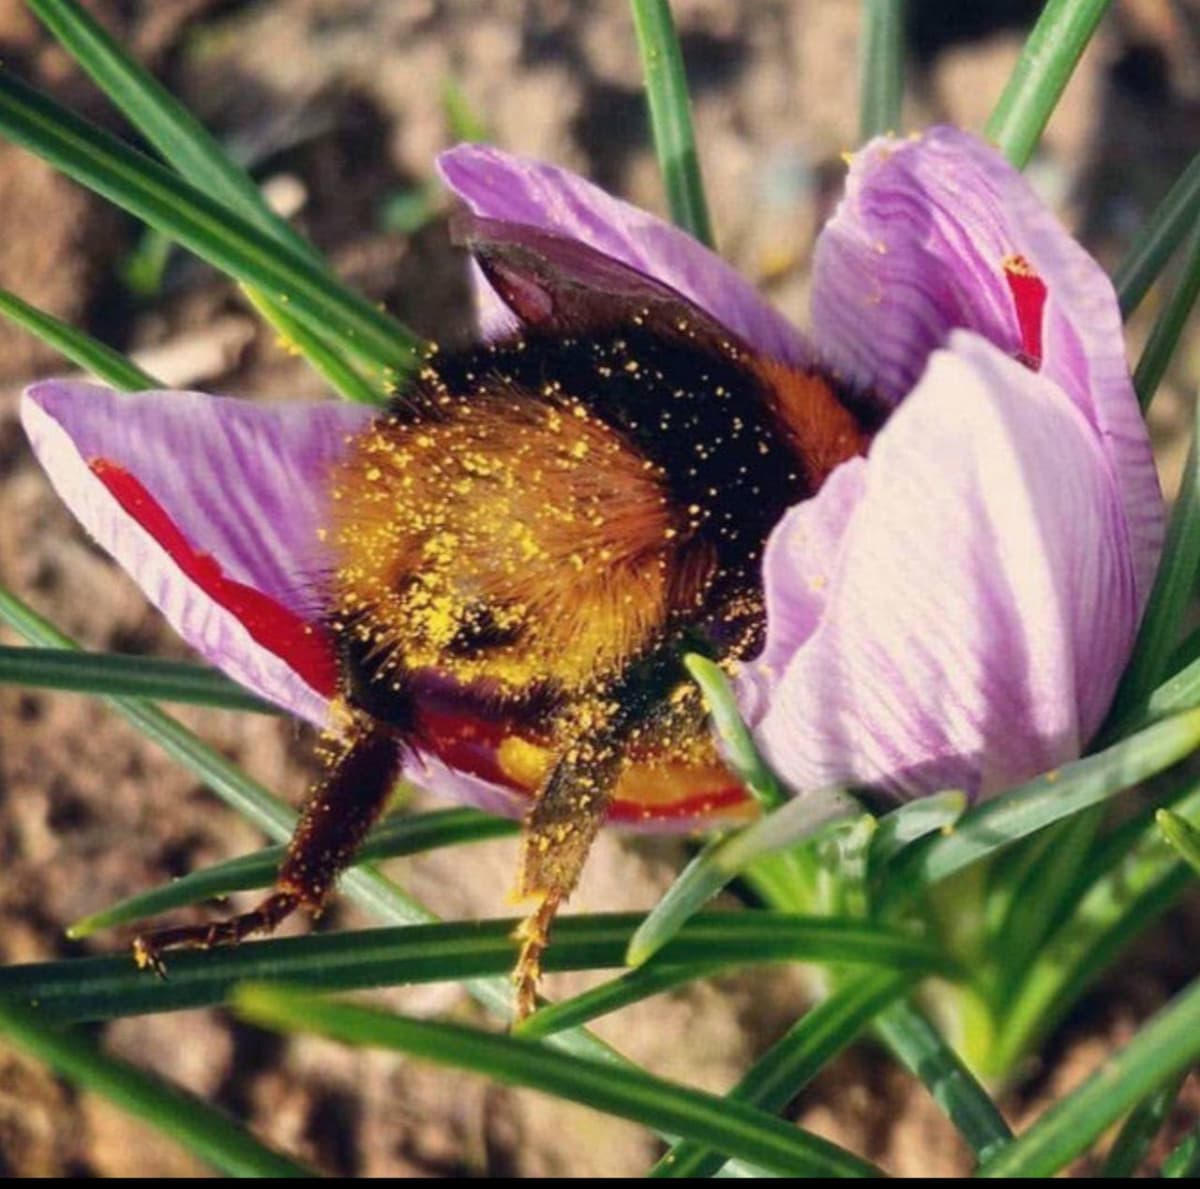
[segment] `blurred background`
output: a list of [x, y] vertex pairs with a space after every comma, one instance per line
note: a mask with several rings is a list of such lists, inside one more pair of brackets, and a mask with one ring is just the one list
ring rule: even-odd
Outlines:
[[[652, 211], [665, 210], [643, 106], [633, 31], [625, 0], [96, 0], [87, 6], [180, 96], [353, 283], [423, 334], [452, 342], [472, 331], [463, 260], [449, 243], [432, 158], [457, 138], [480, 138], [570, 167]], [[657, 1151], [648, 1132], [577, 1107], [309, 1038], [288, 1042], [206, 1011], [122, 1021], [104, 1030], [111, 1049], [166, 1075], [251, 1122], [257, 1133], [338, 1174], [609, 1175], [641, 1173]], [[118, 898], [259, 845], [257, 833], [93, 699], [0, 687], [0, 963], [36, 961], [85, 949], [64, 941], [64, 925]], [[857, 127], [858, 6], [853, 0], [675, 0], [719, 249], [803, 324], [813, 237], [836, 202]], [[270, 400], [323, 395], [320, 380], [256, 323], [229, 283], [20, 150], [0, 144], [0, 285], [137, 357], [171, 384]], [[1200, 145], [1200, 4], [1195, 0], [1115, 0], [1048, 130], [1029, 176], [1092, 251], [1109, 266]], [[21, 385], [63, 367], [50, 350], [0, 323], [0, 580], [89, 647], [179, 657], [187, 653], [127, 579], [83, 537], [31, 460], [14, 414]], [[805, 1009], [802, 975], [761, 971], [701, 984], [602, 1021], [596, 1030], [654, 1072], [720, 1092]], [[0, 1175], [182, 1175], [206, 1171], [166, 1140], [21, 1058], [0, 1051]], [[979, 131], [1007, 78], [1039, 0], [909, 0], [905, 132], [941, 120]], [[805, 1091], [790, 1114], [899, 1174], [947, 1175], [970, 1167], [956, 1136], [922, 1092], [860, 1045]], [[1188, 974], [1200, 933], [1196, 901], [1181, 906], [1093, 993], [1005, 1104], [1018, 1124], [1076, 1083]], [[390, 871], [440, 915], [504, 916], [515, 847], [507, 841], [391, 863]], [[279, 793], [299, 799], [311, 769], [309, 733], [275, 719], [183, 708], [179, 716]], [[666, 887], [686, 853], [684, 843], [604, 836], [573, 909], [645, 909]], [[0, 57], [8, 68], [117, 132], [129, 132], [18, 0], [0, 0]], [[1155, 403], [1151, 421], [1166, 489], [1178, 482], [1200, 373], [1200, 339], [1194, 319]], [[475, 1019], [478, 1011], [456, 987], [425, 987], [392, 997], [408, 1011]], [[1129, 329], [1135, 359], [1159, 300], [1153, 292]], [[320, 928], [365, 926], [365, 917], [335, 905]], [[583, 989], [585, 976], [558, 976], [552, 995]], [[1196, 1117], [1200, 1087], [1191, 1086], [1180, 1102]], [[111, 949], [127, 939], [103, 935], [85, 948]]]

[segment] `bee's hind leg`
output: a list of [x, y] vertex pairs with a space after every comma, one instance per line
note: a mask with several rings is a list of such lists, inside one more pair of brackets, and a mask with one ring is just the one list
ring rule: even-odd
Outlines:
[[514, 973], [516, 1018], [520, 1022], [535, 1010], [542, 957], [557, 910], [576, 888], [590, 849], [611, 805], [630, 742], [661, 709], [684, 674], [675, 641], [667, 640], [631, 666], [614, 682], [566, 712], [559, 724], [560, 756], [524, 821], [515, 897], [520, 902], [533, 902], [536, 906], [516, 931], [521, 947]]
[[617, 743], [585, 740], [573, 746], [571, 755], [559, 759], [524, 823], [515, 896], [520, 902], [533, 901], [536, 905], [515, 933], [522, 946], [513, 975], [515, 990], [514, 1014], [518, 1022], [534, 1012], [541, 973], [541, 959], [549, 940], [549, 931], [559, 907], [575, 889], [592, 845], [611, 803], [622, 757]]
[[137, 966], [165, 974], [162, 951], [177, 948], [203, 948], [236, 943], [253, 934], [270, 933], [300, 906], [319, 913], [339, 873], [351, 862], [357, 848], [386, 805], [401, 766], [401, 737], [396, 728], [351, 711], [343, 729], [325, 743], [325, 770], [311, 791], [277, 875], [273, 891], [252, 911], [205, 925], [170, 928], [137, 937], [132, 946]]

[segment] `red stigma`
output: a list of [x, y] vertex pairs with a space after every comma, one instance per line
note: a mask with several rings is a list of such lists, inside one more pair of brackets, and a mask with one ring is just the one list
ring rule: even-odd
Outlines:
[[1039, 370], [1043, 359], [1043, 314], [1048, 290], [1046, 284], [1035, 271], [1024, 256], [1016, 254], [1009, 256], [1001, 263], [1016, 312], [1021, 338], [1021, 349], [1018, 358], [1033, 371]]

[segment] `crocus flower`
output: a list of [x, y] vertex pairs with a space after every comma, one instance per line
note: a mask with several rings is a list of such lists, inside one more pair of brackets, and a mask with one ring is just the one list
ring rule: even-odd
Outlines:
[[[739, 700], [768, 759], [793, 791], [850, 783], [907, 798], [950, 786], [983, 796], [1077, 756], [1101, 723], [1131, 648], [1160, 552], [1164, 511], [1146, 432], [1131, 387], [1115, 295], [1105, 275], [998, 153], [966, 134], [942, 127], [910, 140], [876, 139], [853, 157], [844, 200], [818, 239], [808, 339], [715, 255], [685, 234], [563, 170], [485, 147], [460, 146], [440, 158], [442, 177], [468, 210], [476, 242], [518, 242], [531, 234], [579, 284], [669, 289], [760, 354], [830, 375], [889, 411], [867, 454], [845, 463], [773, 530], [763, 565], [769, 624], [764, 652], [739, 674]], [[119, 560], [188, 642], [237, 681], [316, 725], [327, 722], [336, 666], [313, 591], [323, 567], [324, 477], [372, 413], [343, 403], [260, 405], [190, 393], [154, 392], [124, 397], [85, 383], [45, 381], [27, 391], [21, 412], [34, 449], [61, 495], [91, 533]], [[501, 723], [461, 722], [447, 690], [426, 706], [437, 752], [414, 757], [408, 773], [415, 782], [502, 812], [516, 812], [533, 784]], [[737, 804], [742, 795], [725, 774], [677, 782], [660, 770], [653, 798], [618, 796], [615, 818], [683, 825]], [[477, 270], [481, 331], [493, 337], [519, 328], [519, 318]]]

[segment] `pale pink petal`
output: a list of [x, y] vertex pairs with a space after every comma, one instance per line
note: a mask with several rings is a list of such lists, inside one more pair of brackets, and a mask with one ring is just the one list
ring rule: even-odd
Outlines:
[[[769, 704], [755, 727], [766, 754], [789, 785], [801, 790], [845, 782], [912, 797], [950, 786], [984, 796], [1079, 755], [1108, 708], [1136, 630], [1139, 608], [1127, 528], [1108, 460], [1085, 416], [1057, 387], [974, 334], [956, 331], [876, 439], [860, 478], [827, 485], [814, 501], [838, 503], [830, 515], [805, 505], [792, 511], [773, 538], [764, 580], [775, 614], [768, 622], [768, 673], [749, 672], [747, 680], [769, 689]], [[813, 574], [828, 579], [819, 616], [806, 609]], [[823, 536], [819, 526], [840, 523], [849, 514], [843, 534]], [[779, 613], [798, 592], [801, 614]], [[857, 502], [845, 499], [858, 486]]]

